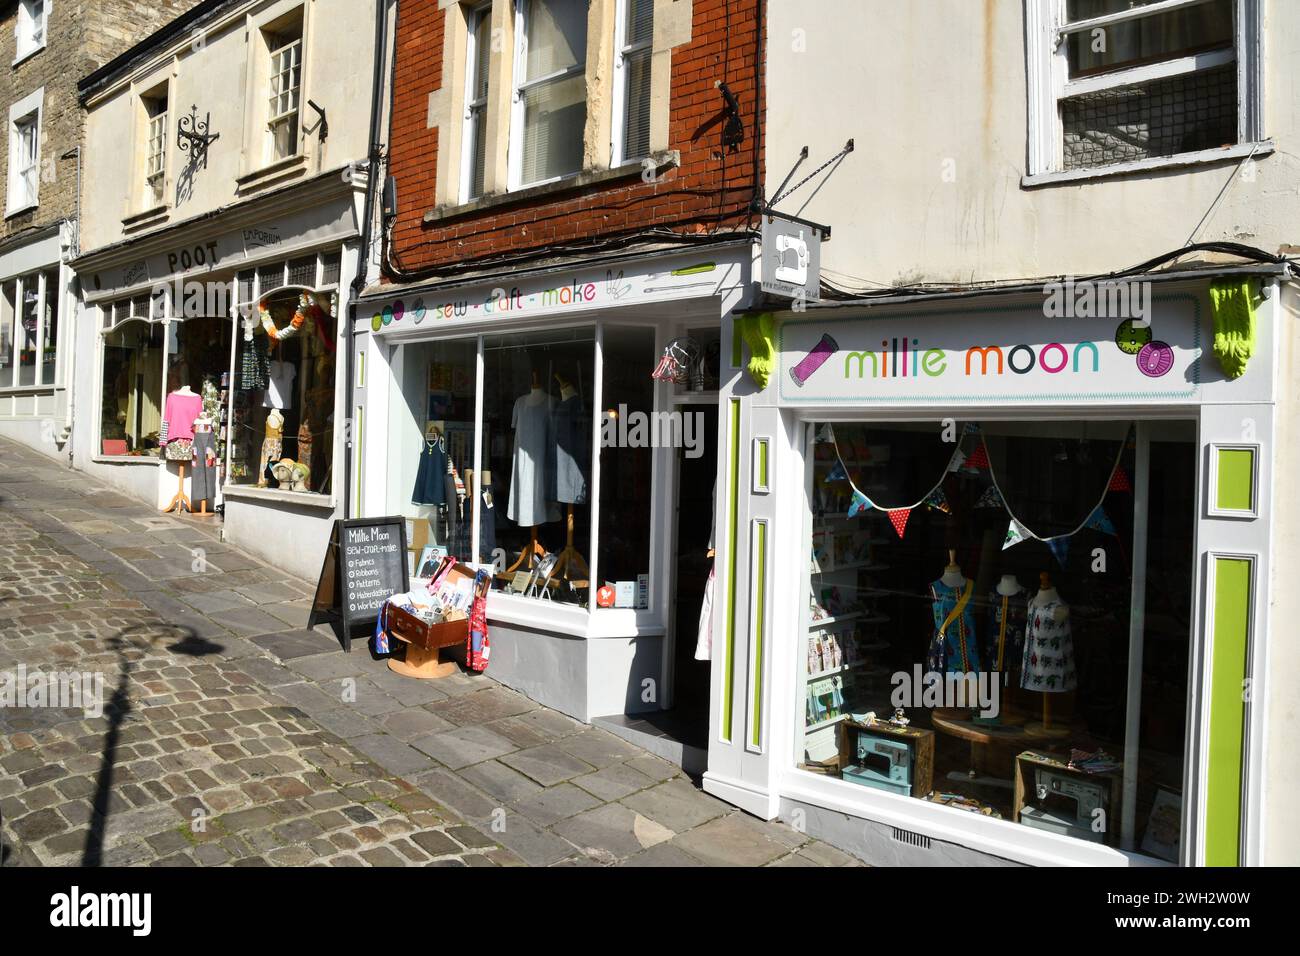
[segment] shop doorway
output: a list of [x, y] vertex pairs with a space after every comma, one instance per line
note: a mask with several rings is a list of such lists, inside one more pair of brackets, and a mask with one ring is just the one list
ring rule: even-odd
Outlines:
[[651, 712], [598, 718], [596, 723], [695, 774], [703, 773], [707, 759], [711, 661], [695, 659], [701, 608], [712, 563], [710, 541], [714, 520], [714, 494], [717, 472], [718, 416], [715, 403], [695, 402], [676, 405], [673, 411], [692, 418], [693, 445], [675, 450], [672, 577], [670, 583], [668, 651], [665, 661], [665, 677], [669, 684], [666, 709]]

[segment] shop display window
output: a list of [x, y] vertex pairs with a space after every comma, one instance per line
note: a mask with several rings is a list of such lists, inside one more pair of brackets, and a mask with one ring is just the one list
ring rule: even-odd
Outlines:
[[43, 312], [40, 336], [39, 361], [40, 366], [39, 383], [43, 385], [51, 385], [55, 383], [60, 312], [60, 289], [57, 269], [52, 269], [45, 272], [41, 279], [44, 291]]
[[484, 378], [481, 441], [483, 468], [491, 474], [494, 508], [480, 514], [480, 556], [495, 565], [494, 589], [565, 603], [588, 605], [591, 496], [591, 439], [594, 408], [594, 327], [573, 329], [485, 336], [483, 340]]
[[943, 421], [920, 423], [816, 423], [811, 426], [809, 496], [811, 507], [807, 634], [800, 656], [805, 724], [797, 759], [802, 768], [882, 791], [1175, 862], [1179, 858], [1189, 685], [1196, 478], [1196, 431], [1192, 422], [1058, 421]]
[[100, 454], [106, 456], [143, 456], [158, 457], [163, 403], [163, 372], [169, 341], [165, 323], [129, 318], [103, 334]]
[[[655, 330], [607, 325], [601, 331], [602, 377], [599, 387], [596, 374], [597, 330], [594, 326], [406, 343], [393, 350], [387, 473], [389, 510], [408, 517], [409, 568], [415, 578], [432, 561], [447, 554], [493, 569], [493, 590], [573, 608], [648, 608], [650, 588], [653, 453], [682, 429], [680, 412], [676, 429], [654, 410]], [[593, 560], [593, 500], [599, 494], [598, 560]], [[475, 377], [481, 361], [481, 389]], [[599, 492], [594, 473], [600, 464]]]
[[17, 325], [16, 297], [17, 291], [16, 283], [6, 281], [0, 288], [0, 388], [14, 385], [15, 343], [20, 337]]
[[[296, 288], [282, 288], [262, 295], [239, 325], [231, 381], [233, 395], [228, 434], [230, 457], [228, 483], [302, 493], [329, 494], [333, 486], [333, 462], [336, 356], [337, 294], [330, 292], [311, 292]], [[265, 267], [266, 277], [258, 274], [262, 288], [283, 283], [284, 263]], [[236, 287], [246, 289], [248, 280], [241, 276]]]
[[[645, 372], [647, 357], [655, 355], [655, 335], [653, 329], [605, 326], [602, 342], [603, 372], [602, 425], [600, 455], [601, 466], [599, 560], [597, 566], [602, 584], [614, 589], [614, 606], [644, 608], [649, 606], [650, 524], [652, 505], [652, 459], [655, 446], [682, 448], [688, 454], [694, 450], [685, 443], [689, 439], [697, 452], [702, 450], [703, 430], [697, 426], [701, 413], [685, 410], [655, 416], [653, 380]], [[608, 606], [608, 589], [603, 602], [598, 592], [597, 607]]]
[[[442, 556], [452, 555], [468, 560], [471, 550], [474, 488], [482, 488], [481, 504], [490, 530], [493, 504], [490, 471], [480, 483], [474, 474], [474, 444], [477, 344], [474, 338], [405, 345], [399, 352], [400, 368], [395, 368], [391, 439], [388, 446], [389, 500], [399, 503], [395, 511], [410, 517], [407, 541], [409, 550], [408, 569], [412, 577], [427, 577]], [[480, 546], [490, 555], [493, 545], [489, 534]]]

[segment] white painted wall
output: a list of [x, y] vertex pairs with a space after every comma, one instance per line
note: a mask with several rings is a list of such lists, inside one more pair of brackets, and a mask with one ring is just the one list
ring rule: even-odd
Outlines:
[[[856, 149], [820, 186], [820, 177], [778, 205], [780, 210], [834, 226], [833, 239], [822, 248], [822, 267], [887, 286], [923, 281], [977, 281], [1100, 272], [1127, 267], [1183, 245], [1235, 170], [1235, 161], [1151, 174], [1025, 189], [1019, 183], [1026, 170], [1027, 117], [1024, 13], [1021, 0], [817, 0], [769, 0], [768, 15], [766, 165], [767, 195], [772, 196], [805, 143], [811, 151], [795, 182], [854, 138]], [[1265, 134], [1277, 144], [1275, 153], [1258, 160], [1256, 182], [1236, 180], [1197, 238], [1244, 242], [1275, 252], [1281, 243], [1300, 241], [1300, 111], [1300, 4], [1265, 0]], [[955, 161], [956, 181], [943, 181], [944, 163]]]

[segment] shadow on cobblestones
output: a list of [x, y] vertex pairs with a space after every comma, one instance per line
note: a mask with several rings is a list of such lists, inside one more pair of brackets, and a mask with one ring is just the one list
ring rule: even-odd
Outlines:
[[131, 711], [130, 682], [134, 659], [143, 655], [165, 637], [179, 637], [166, 648], [174, 652], [196, 657], [219, 653], [222, 647], [197, 635], [188, 628], [142, 624], [126, 628], [107, 638], [104, 645], [118, 657], [118, 682], [111, 699], [103, 708], [110, 722], [104, 738], [101, 764], [95, 783], [91, 817], [81, 861], [82, 866], [102, 866], [102, 857], [121, 728]]

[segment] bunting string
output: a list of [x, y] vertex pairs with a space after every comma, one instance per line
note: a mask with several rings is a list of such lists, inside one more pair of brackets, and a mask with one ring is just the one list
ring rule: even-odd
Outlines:
[[[843, 458], [832, 426], [827, 426], [830, 442], [834, 448], [837, 463], [825, 481], [847, 480], [853, 493], [848, 515], [853, 518], [871, 508], [887, 513], [901, 538], [911, 511], [924, 505], [949, 513], [950, 509], [941, 487], [947, 475], [963, 467], [973, 470], [983, 468], [988, 470], [991, 484], [975, 507], [1002, 507], [1010, 518], [1003, 549], [1030, 538], [1047, 543], [1062, 565], [1068, 552], [1068, 539], [1088, 527], [1105, 534], [1116, 535], [1116, 529], [1102, 507], [1108, 492], [1131, 490], [1131, 485], [1121, 467], [1122, 458], [1132, 433], [1131, 425], [1120, 443], [1106, 482], [1098, 499], [1079, 524], [1071, 531], [1045, 537], [1039, 535], [1022, 522], [1013, 512], [999, 483], [982, 432], [976, 423], [966, 423], [942, 474], [931, 488], [914, 503], [901, 505], [884, 505], [874, 501], [857, 487]], [[967, 434], [976, 434], [980, 443], [968, 458], [961, 447]]]

